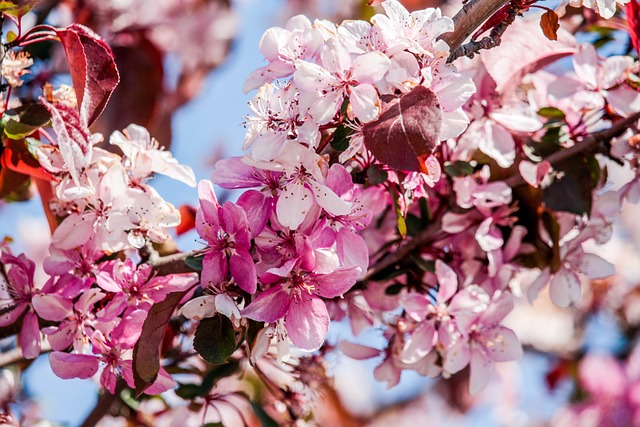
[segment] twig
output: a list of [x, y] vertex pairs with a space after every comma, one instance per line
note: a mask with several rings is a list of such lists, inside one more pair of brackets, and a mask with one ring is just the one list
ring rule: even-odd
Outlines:
[[[602, 148], [601, 144], [609, 141], [613, 138], [619, 136], [634, 123], [640, 120], [640, 112], [636, 112], [635, 114], [618, 122], [610, 128], [590, 135], [583, 140], [568, 148], [557, 151], [551, 154], [544, 159], [549, 162], [552, 166], [556, 166], [560, 163], [566, 160], [580, 155], [595, 154]], [[526, 183], [520, 174], [517, 172], [503, 180], [508, 185], [512, 188]]]
[[157, 275], [162, 276], [172, 274], [188, 273], [197, 271], [187, 265], [184, 261], [190, 256], [197, 256], [202, 254], [202, 250], [193, 250], [195, 251], [183, 252], [161, 257], [150, 255], [148, 262], [153, 268]]
[[121, 378], [117, 381], [113, 395], [108, 390], [104, 390], [102, 395], [100, 396], [96, 405], [81, 425], [81, 427], [94, 427], [103, 417], [109, 413], [115, 402], [119, 400], [119, 396], [126, 386], [125, 380]]
[[[0, 354], [0, 368], [6, 367], [12, 364], [28, 360], [24, 358], [21, 347], [16, 347], [16, 348]], [[42, 342], [41, 346], [41, 350], [40, 354], [47, 353], [53, 350], [47, 342]]]
[[435, 233], [441, 229], [441, 218], [439, 217], [426, 228], [422, 230], [414, 237], [402, 246], [401, 246], [392, 254], [383, 259], [370, 268], [362, 280], [365, 281], [370, 280], [376, 275], [382, 271], [398, 263], [404, 259], [415, 249], [430, 239]]
[[443, 34], [440, 38], [448, 44], [451, 52], [455, 52], [472, 33], [485, 21], [506, 4], [509, 0], [468, 0], [457, 14], [453, 17], [454, 25], [454, 31]]
[[472, 40], [468, 43], [462, 45], [455, 49], [450, 55], [447, 62], [451, 62], [459, 57], [464, 56], [471, 58], [482, 49], [490, 49], [500, 45], [502, 36], [506, 30], [514, 21], [519, 12], [516, 7], [513, 6], [508, 9], [506, 18], [492, 29], [491, 30], [490, 35], [485, 37], [479, 41]]

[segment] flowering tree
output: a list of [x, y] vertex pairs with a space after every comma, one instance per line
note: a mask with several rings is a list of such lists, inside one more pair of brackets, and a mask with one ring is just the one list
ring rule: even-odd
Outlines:
[[[163, 32], [142, 31], [132, 40], [124, 37], [144, 8], [120, 9], [92, 1], [83, 6], [100, 18], [58, 27], [44, 19], [27, 29], [23, 25], [37, 1], [0, 2], [3, 19], [16, 29], [4, 32], [2, 134], [0, 149], [0, 196], [7, 202], [26, 199], [36, 188], [51, 229], [50, 251], [42, 264], [47, 280], [38, 281], [30, 254], [15, 254], [9, 237], [0, 246], [0, 335], [16, 348], [1, 357], [3, 367], [19, 367], [47, 352], [52, 371], [61, 378], [95, 378], [103, 388], [102, 397], [83, 425], [94, 425], [108, 415], [123, 423], [201, 425], [268, 425], [322, 422], [321, 395], [332, 395], [323, 359], [336, 351], [356, 360], [377, 359], [374, 377], [392, 387], [399, 382], [402, 371], [410, 370], [478, 394], [488, 385], [498, 363], [520, 359], [524, 347], [544, 349], [513, 320], [535, 301], [550, 299], [555, 307], [570, 307], [581, 322], [606, 306], [617, 308], [630, 339], [619, 355], [594, 355], [563, 347], [549, 378], [574, 380], [578, 397], [557, 417], [561, 426], [596, 419], [602, 426], [639, 424], [637, 318], [633, 318], [635, 286], [613, 287], [614, 265], [595, 252], [615, 234], [614, 219], [625, 203], [636, 203], [640, 196], [638, 124], [640, 120], [640, 2], [564, 2], [554, 11], [532, 1], [468, 0], [452, 19], [435, 7], [411, 12], [396, 0], [386, 0], [369, 20], [352, 20], [336, 24], [299, 15], [266, 32], [259, 43], [266, 65], [248, 74], [244, 90], [255, 92], [246, 121], [245, 156], [218, 160], [209, 179], [199, 181], [138, 123], [113, 132], [107, 139], [89, 128], [104, 130], [128, 116], [120, 110], [109, 113], [109, 98], [126, 105], [126, 93], [116, 97], [119, 81], [135, 86], [146, 72], [116, 66], [117, 41], [134, 46], [171, 46]], [[193, 50], [227, 42], [232, 33], [213, 31], [176, 51], [183, 53], [181, 82], [216, 65], [226, 52], [221, 46], [206, 62], [193, 64]], [[200, 204], [195, 212], [174, 208], [149, 183], [159, 173], [196, 188]], [[385, 346], [350, 340], [326, 342], [331, 321], [344, 320], [356, 336], [369, 327], [383, 331]], [[195, 227], [203, 247], [182, 253], [168, 243], [176, 226], [180, 233]], [[9, 398], [1, 398], [4, 423], [29, 422]], [[61, 58], [68, 62], [71, 86], [48, 83]], [[624, 31], [625, 54], [604, 56], [611, 51], [613, 30]], [[214, 186], [242, 190], [236, 202], [218, 200]], [[627, 170], [627, 180], [613, 188], [608, 171]], [[212, 2], [219, 22], [224, 5]], [[50, 54], [36, 56], [43, 44]], [[614, 296], [627, 302], [610, 305]]]

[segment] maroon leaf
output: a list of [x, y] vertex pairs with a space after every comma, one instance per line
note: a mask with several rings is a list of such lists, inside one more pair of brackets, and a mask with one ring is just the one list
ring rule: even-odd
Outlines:
[[627, 23], [629, 30], [631, 41], [637, 53], [640, 54], [640, 2], [637, 0], [630, 0], [626, 7], [626, 13]]
[[136, 391], [137, 396], [141, 395], [147, 388], [151, 386], [156, 379], [160, 368], [160, 348], [162, 343], [166, 328], [178, 304], [188, 291], [183, 292], [176, 292], [168, 294], [164, 300], [152, 306], [143, 325], [141, 335], [134, 348], [133, 357], [133, 372]]
[[79, 24], [74, 24], [64, 29], [56, 29], [55, 31], [63, 46], [68, 59], [72, 81], [76, 94], [82, 120], [89, 126], [94, 122], [104, 109], [112, 93], [119, 81], [119, 75], [111, 48], [96, 34], [88, 28]]
[[167, 146], [171, 140], [170, 135], [171, 120], [164, 116], [164, 110], [170, 109], [168, 103], [162, 101], [165, 94], [164, 86], [163, 55], [154, 44], [147, 39], [144, 34], [131, 34], [127, 33], [115, 38], [111, 43], [116, 63], [120, 69], [126, 68], [126, 73], [122, 73], [120, 81], [101, 116], [94, 124], [92, 130], [108, 134], [114, 129], [123, 129], [131, 123], [136, 123], [148, 129], [163, 146]]
[[52, 126], [57, 137], [57, 143], [64, 161], [73, 179], [77, 183], [82, 172], [89, 164], [91, 156], [92, 146], [90, 139], [90, 132], [76, 110], [64, 104], [52, 104], [42, 97], [41, 101], [51, 114]]
[[383, 107], [383, 112], [378, 120], [366, 124], [363, 128], [364, 143], [377, 159], [393, 168], [403, 170], [421, 170], [421, 163], [418, 156], [430, 153], [438, 143], [442, 120], [442, 112], [435, 94], [430, 90], [422, 86], [418, 86], [409, 92], [394, 98]]

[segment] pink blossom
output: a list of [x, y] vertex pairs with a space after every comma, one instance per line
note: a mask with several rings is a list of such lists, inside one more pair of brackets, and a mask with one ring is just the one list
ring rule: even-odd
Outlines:
[[460, 292], [452, 299], [449, 311], [454, 317], [462, 336], [453, 346], [446, 350], [443, 367], [446, 373], [451, 374], [458, 372], [469, 363], [471, 372], [469, 388], [471, 394], [477, 394], [488, 384], [493, 368], [494, 362], [502, 362], [516, 360], [522, 356], [522, 348], [515, 334], [512, 330], [498, 324], [513, 308], [513, 299], [510, 293], [497, 291], [491, 299], [485, 291], [476, 285], [471, 285]]
[[109, 140], [110, 144], [118, 146], [122, 151], [127, 159], [125, 164], [130, 172], [132, 181], [135, 182], [141, 182], [147, 178], [153, 173], [158, 173], [180, 181], [192, 187], [196, 184], [194, 174], [190, 167], [179, 164], [169, 151], [162, 150], [157, 141], [151, 137], [148, 131], [140, 125], [131, 124], [122, 132], [116, 131], [111, 136]]
[[205, 239], [209, 246], [205, 253], [203, 261], [202, 282], [205, 286], [218, 284], [226, 281], [229, 273], [241, 289], [251, 294], [255, 293], [257, 285], [257, 279], [254, 261], [249, 251], [251, 246], [247, 217], [245, 211], [240, 207], [230, 202], [226, 202], [222, 206], [218, 203], [211, 181], [202, 180], [198, 186], [198, 192], [200, 204], [196, 217], [196, 227], [199, 235]]
[[321, 298], [334, 298], [343, 294], [351, 288], [355, 283], [359, 273], [358, 268], [340, 269], [324, 274], [302, 271], [297, 266], [299, 260], [291, 260], [279, 268], [270, 269], [260, 277], [261, 283], [272, 286], [263, 292], [242, 311], [242, 315], [251, 319], [270, 323], [284, 318], [287, 332], [292, 342], [302, 350], [310, 351], [317, 350], [321, 346], [328, 331], [329, 317], [325, 303]]
[[295, 61], [296, 70], [293, 77], [294, 84], [301, 90], [300, 98], [301, 108], [307, 108], [309, 116], [318, 124], [324, 124], [330, 121], [341, 107], [345, 96], [349, 96], [349, 104], [348, 111], [350, 118], [357, 118], [362, 122], [368, 122], [377, 119], [381, 111], [381, 103], [374, 84], [383, 78], [389, 67], [390, 63], [389, 58], [379, 51], [369, 52], [352, 59], [350, 53], [344, 45], [336, 39], [329, 39], [320, 51], [320, 65], [304, 61]]
[[[35, 263], [22, 254], [17, 257], [5, 252], [0, 252], [0, 313], [0, 326], [5, 327], [13, 324], [24, 314], [19, 335], [19, 341], [24, 357], [28, 359], [35, 359], [40, 353], [40, 346], [41, 338], [37, 315], [32, 304], [32, 298], [39, 292], [34, 283]], [[6, 281], [2, 269], [6, 274]]]

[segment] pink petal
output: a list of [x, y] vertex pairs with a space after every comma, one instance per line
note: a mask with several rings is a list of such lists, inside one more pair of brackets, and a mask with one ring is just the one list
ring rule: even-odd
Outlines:
[[473, 343], [471, 348], [470, 367], [470, 377], [469, 390], [470, 394], [475, 395], [484, 389], [489, 382], [493, 369], [493, 362], [488, 358], [477, 344]]
[[433, 349], [434, 345], [435, 329], [432, 321], [424, 321], [415, 329], [405, 344], [399, 359], [404, 363], [414, 363], [425, 357]]
[[282, 285], [276, 285], [262, 293], [245, 308], [241, 312], [243, 316], [254, 320], [266, 322], [274, 322], [284, 317], [291, 303], [291, 298]]
[[543, 161], [539, 163], [534, 163], [524, 160], [518, 164], [518, 168], [520, 173], [524, 180], [534, 188], [538, 188], [538, 187], [548, 172], [550, 171], [551, 167], [550, 163], [547, 161]]
[[40, 330], [37, 315], [29, 309], [23, 318], [23, 322], [19, 337], [19, 343], [22, 349], [23, 356], [27, 359], [34, 359], [40, 354], [41, 346], [41, 341]]
[[300, 349], [306, 351], [315, 351], [321, 347], [328, 332], [329, 322], [330, 318], [325, 304], [322, 300], [314, 296], [308, 297], [303, 296], [302, 298], [292, 301], [287, 312], [285, 320], [285, 327], [289, 337], [294, 344]]
[[598, 255], [589, 253], [584, 253], [579, 258], [579, 262], [575, 269], [584, 274], [591, 279], [600, 279], [608, 277], [615, 274], [616, 272], [615, 266], [611, 263]]
[[84, 379], [92, 377], [98, 371], [99, 365], [99, 360], [96, 356], [81, 354], [71, 354], [55, 351], [50, 354], [49, 358], [52, 370], [59, 377], [63, 379], [80, 378]]
[[579, 279], [575, 272], [566, 269], [563, 267], [556, 272], [551, 281], [549, 291], [552, 302], [559, 307], [567, 307], [571, 304], [580, 300], [581, 292], [581, 284]]
[[210, 249], [205, 255], [203, 259], [203, 269], [201, 275], [201, 279], [203, 287], [211, 285], [217, 285], [227, 279], [228, 267], [228, 261], [226, 255], [222, 252], [216, 249]]
[[63, 298], [57, 295], [50, 295], [38, 294], [32, 297], [32, 304], [34, 309], [41, 318], [52, 321], [59, 322], [65, 319], [72, 314], [73, 305], [72, 300]]
[[314, 276], [318, 286], [316, 290], [317, 294], [325, 298], [335, 298], [347, 292], [356, 282], [360, 274], [360, 271], [356, 266], [348, 269], [340, 269], [328, 274]]
[[503, 326], [497, 326], [488, 330], [482, 332], [482, 343], [488, 356], [495, 362], [502, 362], [518, 360], [522, 357], [523, 352], [522, 347], [515, 333], [510, 329]]
[[123, 318], [111, 332], [112, 339], [119, 344], [120, 348], [133, 348], [141, 334], [142, 330], [142, 326], [147, 316], [147, 312], [144, 310], [138, 309]]
[[356, 86], [352, 86], [349, 100], [353, 115], [362, 122], [365, 123], [375, 120], [380, 116], [382, 106], [377, 91], [374, 86], [367, 84], [363, 84]]
[[255, 264], [250, 254], [247, 249], [240, 247], [236, 247], [236, 253], [231, 256], [229, 260], [229, 265], [231, 274], [238, 284], [239, 287], [250, 294], [255, 294], [257, 287], [257, 278]]
[[292, 230], [296, 230], [302, 222], [314, 203], [313, 194], [302, 182], [297, 181], [290, 183], [280, 195], [276, 205], [276, 212], [279, 222], [284, 226], [288, 227]]
[[364, 360], [372, 358], [381, 355], [382, 351], [378, 349], [354, 343], [347, 341], [341, 341], [338, 346], [341, 351], [347, 356], [353, 359], [358, 360]]
[[468, 341], [462, 339], [446, 351], [444, 359], [443, 368], [447, 373], [452, 374], [458, 372], [468, 365], [471, 356], [470, 353]]
[[458, 286], [458, 278], [456, 273], [449, 265], [438, 259], [435, 263], [435, 271], [439, 286], [437, 297], [437, 303], [443, 303], [447, 301], [456, 293]]
[[329, 213], [335, 216], [348, 215], [351, 211], [351, 205], [349, 203], [338, 196], [330, 189], [326, 186], [312, 180], [308, 181], [308, 183], [313, 190], [313, 194], [318, 204]]
[[220, 207], [211, 182], [207, 180], [201, 180], [198, 184], [198, 195], [203, 216], [206, 221], [213, 224], [214, 226], [218, 226], [218, 211]]
[[574, 69], [579, 79], [587, 85], [591, 89], [596, 89], [598, 86], [597, 77], [598, 55], [594, 46], [588, 43], [582, 45], [573, 57], [573, 61]]
[[360, 83], [374, 84], [383, 78], [389, 69], [391, 64], [390, 59], [380, 51], [373, 51], [356, 57], [353, 62], [352, 67], [352, 79]]
[[52, 237], [52, 244], [59, 249], [72, 249], [81, 246], [89, 240], [94, 235], [94, 223], [96, 219], [95, 213], [90, 212], [86, 212], [81, 214], [73, 213], [65, 218], [62, 222], [56, 229]]
[[273, 203], [274, 199], [271, 197], [267, 197], [261, 192], [253, 190], [247, 190], [237, 199], [237, 204], [243, 208], [246, 212], [248, 225], [251, 233], [251, 238], [255, 238], [264, 228], [273, 210]]

